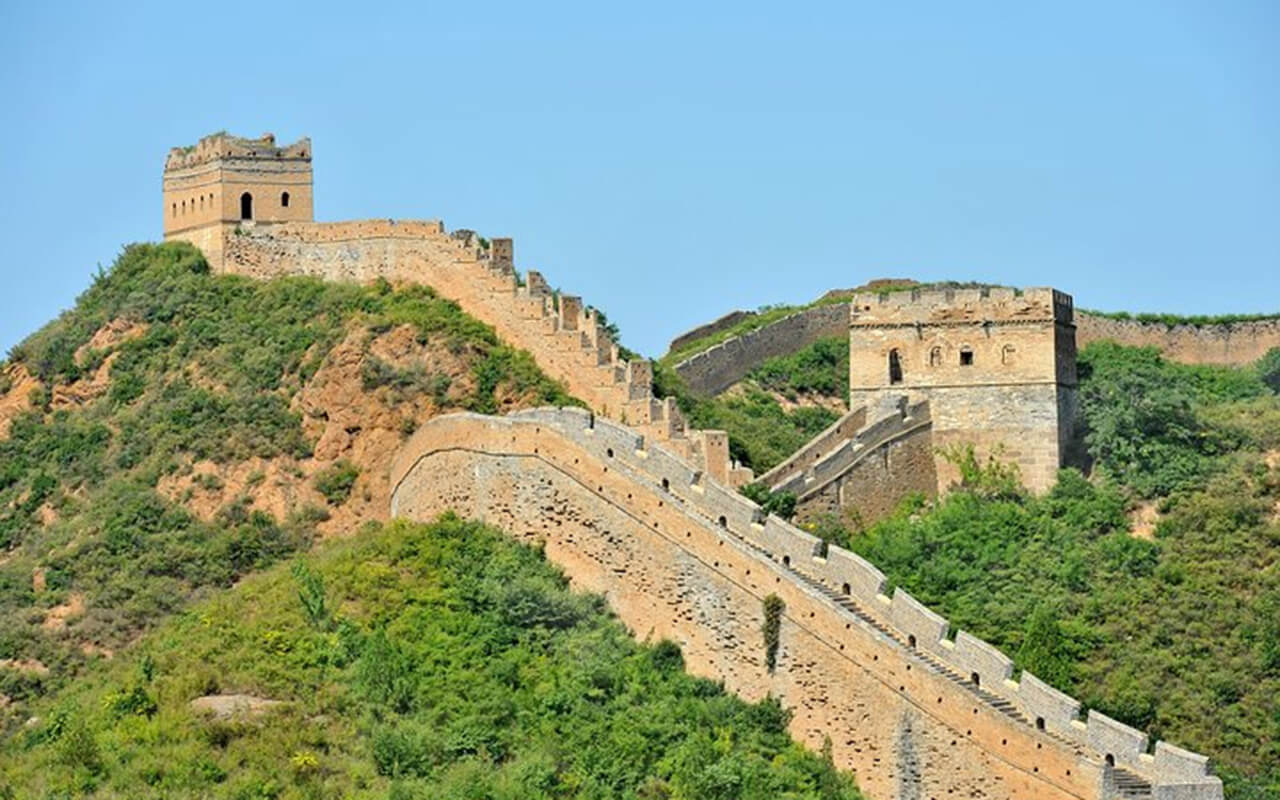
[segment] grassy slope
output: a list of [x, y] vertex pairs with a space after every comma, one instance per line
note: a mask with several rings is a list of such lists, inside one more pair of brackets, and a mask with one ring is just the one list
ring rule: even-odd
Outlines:
[[[602, 598], [568, 593], [565, 579], [532, 548], [516, 545], [491, 528], [447, 518], [430, 526], [398, 523], [325, 548], [292, 573], [282, 564], [177, 616], [104, 670], [37, 705], [42, 721], [0, 745], [0, 786], [22, 787], [25, 797], [62, 797], [93, 789], [95, 797], [402, 798], [857, 798], [852, 781], [787, 738], [786, 715], [775, 702], [746, 705], [710, 682], [683, 674], [679, 649], [669, 643], [639, 645], [605, 612]], [[257, 722], [216, 722], [191, 712], [188, 700], [209, 691], [245, 692], [287, 702]]]
[[[201, 592], [229, 585], [239, 577], [308, 546], [319, 523], [333, 507], [299, 505], [276, 517], [254, 506], [255, 499], [272, 488], [252, 480], [208, 520], [156, 490], [162, 480], [182, 475], [199, 459], [233, 465], [255, 459], [277, 459], [300, 476], [315, 464], [295, 397], [326, 364], [327, 354], [352, 331], [369, 337], [398, 325], [411, 325], [421, 343], [456, 353], [470, 388], [441, 386], [440, 377], [365, 359], [365, 390], [410, 393], [429, 383], [439, 403], [404, 407], [404, 433], [425, 417], [456, 406], [491, 412], [502, 396], [520, 397], [528, 404], [571, 401], [523, 355], [499, 343], [492, 331], [424, 288], [357, 287], [296, 278], [264, 282], [208, 275], [202, 256], [186, 244], [132, 246], [78, 301], [76, 306], [14, 349], [4, 375], [30, 374], [41, 381], [31, 392], [37, 408], [17, 416], [0, 447], [0, 615], [0, 659], [39, 660], [49, 671], [0, 668], [0, 693], [13, 700], [0, 714], [9, 724], [21, 719], [26, 699], [46, 691], [95, 658], [94, 648], [118, 649]], [[85, 349], [96, 333], [119, 320], [142, 334], [103, 350]], [[97, 394], [53, 410], [51, 398], [100, 374], [110, 378]], [[349, 488], [341, 465], [315, 476], [336, 506]], [[57, 608], [68, 613], [65, 628], [53, 623]]]

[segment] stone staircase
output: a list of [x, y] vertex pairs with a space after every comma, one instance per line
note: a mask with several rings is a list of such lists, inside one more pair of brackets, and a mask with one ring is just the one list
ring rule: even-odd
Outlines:
[[1152, 785], [1148, 780], [1124, 768], [1114, 767], [1111, 773], [1114, 797], [1138, 799], [1153, 797]]
[[[1034, 725], [1013, 702], [1002, 696], [982, 688], [932, 654], [914, 647], [896, 630], [863, 608], [848, 596], [791, 565], [786, 565], [787, 569], [801, 582], [828, 598], [835, 604], [852, 614], [879, 632], [906, 648], [922, 662], [987, 705], [999, 711], [1015, 721], [1029, 726]], [[1115, 772], [1118, 790], [1123, 784], [1124, 791], [1140, 792], [1136, 794], [1124, 794], [1120, 796], [1138, 798], [1151, 796], [1151, 787], [1142, 777], [1117, 767]], [[1085, 753], [1079, 744], [1051, 731], [1040, 730], [1041, 734], [1067, 747], [1078, 755]]]

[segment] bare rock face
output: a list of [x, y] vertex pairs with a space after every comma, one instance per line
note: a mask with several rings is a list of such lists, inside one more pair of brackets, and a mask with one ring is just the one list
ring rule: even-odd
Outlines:
[[258, 717], [279, 706], [284, 705], [284, 702], [243, 694], [220, 694], [198, 697], [189, 702], [193, 710], [206, 714], [217, 720], [246, 719]]

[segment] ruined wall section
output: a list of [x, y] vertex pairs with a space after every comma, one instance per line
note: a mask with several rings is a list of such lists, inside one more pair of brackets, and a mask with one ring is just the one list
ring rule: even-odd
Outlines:
[[849, 321], [848, 304], [838, 303], [809, 308], [757, 329], [721, 342], [677, 364], [674, 368], [690, 389], [701, 394], [714, 395], [743, 379], [748, 373], [769, 358], [790, 354], [822, 338], [846, 335]]
[[[962, 631], [949, 641], [949, 624], [898, 588], [889, 599], [883, 574], [855, 554], [831, 547], [776, 518], [635, 431], [578, 410], [539, 409], [498, 419], [465, 413], [434, 419], [414, 435], [392, 465], [393, 514], [424, 520], [449, 509], [496, 524], [523, 540], [544, 542], [547, 554], [583, 588], [603, 593], [625, 624], [640, 638], [669, 638], [681, 644], [689, 671], [717, 680], [750, 701], [773, 695], [793, 711], [792, 734], [815, 749], [829, 736], [837, 765], [853, 771], [870, 797], [1100, 798], [1113, 795], [1121, 769], [1152, 784], [1154, 798], [1221, 798], [1221, 786], [1201, 757], [1164, 745], [1148, 756], [1145, 735], [1095, 713], [1079, 720], [1079, 704], [1025, 673], [1014, 682], [1011, 662], [999, 651]], [[782, 597], [786, 608], [776, 671], [766, 669], [761, 634], [762, 602], [769, 593]]]
[[366, 220], [336, 223], [286, 223], [263, 226], [239, 225], [225, 230], [221, 271], [263, 279], [289, 275], [307, 275], [327, 280], [367, 283], [378, 279], [424, 284], [492, 327], [501, 339], [529, 352], [544, 371], [565, 384], [569, 391], [602, 415], [634, 426], [657, 438], [722, 482], [737, 485], [750, 481], [752, 474], [730, 458], [727, 435], [717, 431], [689, 431], [673, 399], [656, 400], [652, 392], [652, 365], [646, 360], [624, 360], [593, 309], [586, 308], [579, 296], [553, 294], [541, 274], [530, 270], [521, 286], [514, 267], [514, 248], [511, 239], [493, 239], [486, 248], [472, 232], [447, 233], [440, 221]]
[[1078, 347], [1083, 347], [1094, 341], [1111, 340], [1127, 346], [1158, 347], [1169, 360], [1193, 364], [1245, 365], [1255, 362], [1273, 348], [1280, 347], [1280, 319], [1274, 319], [1211, 325], [1169, 325], [1131, 320], [1121, 320], [1080, 312], [1076, 317]]

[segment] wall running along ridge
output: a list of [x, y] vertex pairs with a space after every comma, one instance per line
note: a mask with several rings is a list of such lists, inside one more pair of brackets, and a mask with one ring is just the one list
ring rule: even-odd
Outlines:
[[1183, 363], [1198, 364], [1245, 365], [1255, 362], [1272, 349], [1280, 346], [1280, 319], [1263, 320], [1207, 325], [1166, 325], [1162, 323], [1112, 319], [1083, 312], [1077, 314], [1077, 344], [1081, 347], [1098, 340], [1112, 340], [1128, 346], [1153, 346], [1159, 348], [1168, 359]]
[[[678, 363], [674, 369], [692, 391], [708, 395], [718, 394], [743, 378], [767, 359], [792, 353], [822, 338], [847, 335], [849, 322], [849, 303], [837, 303], [809, 308], [739, 336], [732, 337]], [[689, 341], [695, 331], [680, 338]]]
[[[773, 695], [794, 713], [790, 732], [812, 748], [829, 738], [836, 765], [855, 772], [860, 785], [872, 798], [1105, 798], [1117, 796], [1122, 783], [1159, 800], [1220, 799], [1221, 782], [1208, 774], [1206, 759], [1160, 742], [1148, 755], [1146, 735], [1094, 712], [1079, 720], [1080, 704], [1026, 673], [1014, 682], [1011, 661], [996, 649], [962, 631], [948, 641], [949, 623], [899, 589], [886, 598], [884, 575], [853, 553], [830, 547], [773, 516], [636, 431], [577, 409], [537, 409], [501, 418], [462, 413], [433, 419], [413, 436], [392, 465], [392, 515], [424, 520], [448, 510], [489, 522], [528, 542], [543, 542], [549, 558], [564, 568], [580, 588], [602, 593], [634, 635], [644, 639], [668, 638], [681, 645], [689, 671], [718, 681], [750, 701]], [[762, 631], [764, 597], [775, 593], [785, 602], [776, 672], [767, 672]]]
[[[1093, 341], [1110, 340], [1127, 346], [1159, 348], [1167, 359], [1181, 363], [1243, 365], [1255, 362], [1273, 348], [1280, 347], [1280, 319], [1197, 326], [1118, 320], [1078, 311], [1075, 315], [1077, 347], [1082, 348]], [[718, 394], [742, 379], [769, 358], [792, 354], [821, 338], [846, 334], [849, 303], [839, 303], [804, 310], [744, 335], [711, 346], [681, 361], [673, 368], [692, 390], [705, 394]], [[732, 326], [718, 325], [718, 321], [683, 335], [673, 342], [671, 349]], [[753, 312], [734, 312], [733, 322], [751, 316]], [[844, 316], [836, 322], [830, 318], [842, 307]], [[749, 337], [753, 340], [748, 343], [737, 341]]]
[[652, 393], [652, 366], [648, 360], [624, 360], [592, 309], [583, 306], [580, 296], [554, 296], [540, 272], [528, 271], [523, 287], [516, 277], [512, 239], [494, 239], [486, 248], [470, 230], [448, 234], [440, 221], [367, 220], [335, 223], [240, 224], [223, 229], [222, 260], [215, 270], [263, 279], [287, 275], [307, 275], [335, 281], [370, 282], [379, 279], [428, 285], [471, 315], [494, 328], [500, 339], [529, 352], [545, 372], [564, 383], [570, 393], [604, 416], [629, 424], [656, 438], [719, 481], [736, 486], [750, 481], [753, 473], [730, 459], [727, 433], [688, 429], [673, 399], [656, 400]]

